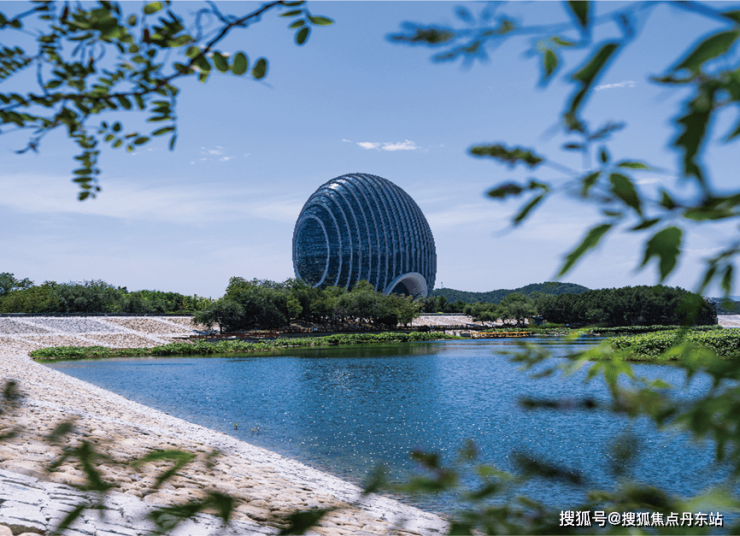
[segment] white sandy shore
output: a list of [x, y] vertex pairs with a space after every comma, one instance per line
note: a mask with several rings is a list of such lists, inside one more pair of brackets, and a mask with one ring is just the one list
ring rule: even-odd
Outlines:
[[[71, 534], [127, 535], [144, 534], [151, 527], [141, 518], [153, 505], [182, 503], [203, 496], [204, 489], [225, 492], [237, 498], [235, 525], [227, 534], [270, 534], [285, 526], [286, 516], [293, 511], [332, 506], [339, 508], [327, 516], [311, 533], [316, 535], [373, 534], [444, 534], [448, 523], [436, 516], [382, 496], [361, 497], [361, 490], [350, 483], [264, 449], [171, 416], [33, 362], [18, 346], [47, 344], [47, 338], [86, 338], [92, 334], [89, 328], [115, 331], [110, 336], [132, 335], [153, 341], [166, 333], [132, 328], [101, 318], [76, 324], [32, 318], [12, 323], [0, 319], [0, 379], [15, 379], [26, 395], [19, 410], [0, 416], [0, 434], [19, 424], [25, 431], [17, 438], [0, 443], [0, 536], [6, 524], [16, 535], [24, 531], [45, 534], [76, 499], [78, 493], [67, 484], [82, 484], [84, 474], [76, 463], [66, 463], [50, 475], [44, 470], [61, 452], [61, 447], [51, 447], [43, 438], [60, 422], [75, 418], [75, 432], [66, 440], [69, 447], [85, 439], [115, 460], [126, 461], [155, 450], [180, 449], [195, 453], [199, 458], [181, 470], [174, 479], [158, 490], [153, 489], [154, 478], [169, 465], [160, 461], [146, 465], [141, 473], [120, 465], [103, 463], [103, 475], [120, 486], [109, 501], [114, 517], [103, 521], [88, 513]], [[185, 535], [215, 534], [220, 524], [210, 515], [201, 515], [177, 533]], [[140, 326], [163, 328], [178, 324], [167, 319], [147, 319]], [[213, 450], [220, 451], [214, 467], [209, 468], [206, 459]], [[47, 334], [18, 331], [22, 323], [34, 330], [48, 329]], [[183, 332], [194, 329], [183, 324]]]

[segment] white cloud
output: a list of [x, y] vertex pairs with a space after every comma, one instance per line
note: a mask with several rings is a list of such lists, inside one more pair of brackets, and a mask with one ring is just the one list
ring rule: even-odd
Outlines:
[[[365, 149], [376, 149], [388, 151], [409, 150], [415, 150], [420, 148], [412, 140], [406, 140], [405, 141], [396, 143], [386, 142], [381, 143], [377, 142], [359, 142], [356, 144]], [[342, 141], [348, 141], [347, 139]]]
[[351, 140], [345, 139], [340, 140], [343, 142], [351, 143]]
[[597, 86], [594, 89], [597, 91], [607, 89], [620, 88], [627, 87], [631, 88], [636, 86], [635, 81], [624, 81], [619, 83], [605, 84]]
[[[218, 162], [227, 162], [236, 157], [232, 155], [227, 155], [225, 149], [219, 145], [214, 148], [201, 147], [200, 155], [205, 155], [189, 163], [193, 165], [197, 163]], [[249, 156], [249, 153], [244, 153], [245, 157]]]
[[409, 140], [405, 140], [404, 142], [398, 142], [394, 144], [384, 143], [382, 149], [387, 151], [408, 150], [415, 150], [418, 148], [413, 141]]
[[380, 143], [372, 142], [359, 142], [356, 144], [365, 149], [374, 149], [378, 148], [381, 144]]

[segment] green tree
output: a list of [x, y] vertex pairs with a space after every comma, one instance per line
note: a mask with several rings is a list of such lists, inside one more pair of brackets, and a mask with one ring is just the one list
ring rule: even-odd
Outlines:
[[505, 297], [501, 302], [499, 306], [499, 312], [500, 318], [506, 322], [514, 320], [517, 325], [523, 325], [526, 318], [536, 315], [536, 310], [533, 301], [524, 295], [518, 293], [514, 293]]
[[[294, 30], [297, 45], [305, 44], [313, 27], [333, 24], [331, 19], [311, 14], [302, 1], [281, 0], [266, 3], [246, 14], [230, 15], [211, 3], [191, 18], [176, 13], [167, 1], [155, 1], [144, 5], [103, 1], [93, 5], [65, 2], [41, 1], [19, 13], [0, 12], [0, 28], [5, 46], [0, 47], [0, 81], [23, 76], [24, 71], [35, 70], [38, 88], [21, 93], [0, 93], [0, 133], [8, 132], [6, 126], [29, 131], [29, 142], [20, 152], [37, 151], [45, 135], [62, 128], [77, 145], [79, 152], [73, 180], [80, 186], [79, 199], [83, 200], [100, 192], [100, 143], [109, 143], [113, 148], [126, 147], [129, 152], [158, 136], [169, 136], [169, 149], [174, 149], [177, 135], [176, 105], [180, 82], [187, 78], [196, 78], [204, 83], [216, 72], [242, 76], [249, 73], [254, 80], [264, 79], [268, 71], [267, 58], [250, 60], [245, 52], [222, 49], [222, 41], [235, 30], [245, 30], [272, 11], [290, 19], [289, 29]], [[112, 111], [144, 112], [152, 126], [152, 132], [127, 131], [122, 122], [94, 121]], [[35, 38], [35, 48], [12, 45], [21, 41], [20, 36], [32, 32]], [[217, 26], [204, 33], [202, 23], [204, 17], [210, 18]]]
[[4, 272], [0, 274], [0, 300], [5, 295], [14, 290], [22, 290], [33, 286], [33, 281], [27, 278], [22, 279], [22, 280], [15, 278], [13, 273]]
[[39, 286], [33, 286], [26, 289], [11, 291], [0, 300], [0, 312], [5, 313], [39, 313], [58, 312], [60, 305], [58, 296], [56, 292], [57, 283], [53, 282], [45, 282]]
[[55, 290], [59, 309], [49, 312], [76, 313], [89, 313], [116, 312], [121, 310], [121, 292], [113, 286], [101, 280], [95, 280], [75, 283], [71, 282], [56, 285]]
[[210, 328], [218, 323], [220, 333], [241, 329], [243, 324], [242, 319], [244, 315], [244, 311], [239, 303], [231, 299], [222, 298], [217, 300], [207, 309], [198, 311], [194, 314], [193, 319], [196, 323], [202, 324]]
[[389, 303], [389, 307], [394, 313], [396, 320], [392, 327], [399, 323], [407, 326], [415, 318], [419, 316], [422, 304], [410, 296], [401, 296], [392, 294], [385, 297], [386, 303]]

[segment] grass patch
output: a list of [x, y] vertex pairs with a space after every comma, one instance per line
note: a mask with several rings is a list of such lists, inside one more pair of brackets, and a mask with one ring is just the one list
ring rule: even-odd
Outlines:
[[35, 350], [30, 353], [31, 357], [38, 360], [69, 360], [91, 358], [118, 357], [167, 356], [229, 354], [259, 352], [285, 348], [349, 345], [401, 343], [456, 339], [461, 337], [441, 333], [426, 332], [358, 334], [338, 334], [318, 337], [284, 338], [259, 342], [249, 342], [237, 340], [224, 340], [212, 343], [203, 341], [193, 342], [172, 343], [152, 348], [139, 348], [119, 349], [96, 346], [86, 347], [52, 347]]
[[685, 331], [675, 329], [670, 331], [653, 332], [636, 335], [615, 337], [607, 341], [613, 350], [627, 353], [626, 359], [634, 361], [668, 361], [681, 359], [685, 352], [678, 349], [670, 352], [668, 351], [681, 343], [683, 350], [692, 349], [711, 349], [720, 359], [731, 360], [740, 358], [740, 330], [730, 329], [697, 330], [693, 329]]
[[[653, 325], [649, 326], [628, 326], [606, 327], [588, 327], [592, 332], [604, 335], [631, 335], [655, 332], [673, 332], [681, 329], [681, 326], [672, 325]], [[704, 326], [693, 326], [688, 329], [692, 332], [720, 331], [725, 329], [718, 325], [706, 325]]]

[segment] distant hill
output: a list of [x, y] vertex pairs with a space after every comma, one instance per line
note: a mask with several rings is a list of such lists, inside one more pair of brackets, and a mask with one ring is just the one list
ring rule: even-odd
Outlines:
[[454, 303], [460, 300], [466, 303], [484, 302], [485, 303], [498, 303], [506, 296], [513, 293], [520, 293], [526, 295], [530, 295], [535, 292], [557, 295], [566, 294], [578, 294], [591, 290], [584, 286], [571, 283], [549, 282], [533, 284], [515, 289], [502, 289], [485, 292], [471, 292], [445, 288], [432, 290], [431, 297], [444, 296], [448, 302]]

